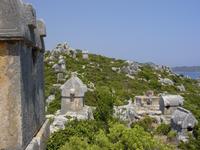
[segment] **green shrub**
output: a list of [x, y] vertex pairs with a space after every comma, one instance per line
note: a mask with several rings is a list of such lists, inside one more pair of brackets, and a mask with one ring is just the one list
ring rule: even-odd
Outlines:
[[170, 141], [174, 140], [176, 138], [177, 134], [177, 132], [172, 130], [167, 134], [167, 139]]
[[152, 125], [157, 121], [155, 119], [148, 116], [145, 117], [145, 118], [136, 122], [132, 123], [131, 127], [134, 128], [135, 126], [139, 126], [143, 128], [144, 130], [148, 132], [152, 132], [154, 130], [154, 126]]
[[109, 119], [111, 119], [113, 115], [113, 105], [114, 99], [111, 92], [108, 87], [100, 87], [98, 88], [97, 88], [95, 92], [96, 94], [96, 109], [94, 115], [95, 119], [107, 123]]
[[171, 127], [169, 124], [163, 124], [163, 123], [159, 125], [156, 129], [156, 133], [162, 135], [168, 135], [169, 131], [170, 133]]
[[54, 114], [56, 111], [61, 109], [61, 93], [59, 89], [55, 89], [54, 94], [55, 94], [55, 98], [47, 107], [47, 112], [45, 113], [50, 114]]

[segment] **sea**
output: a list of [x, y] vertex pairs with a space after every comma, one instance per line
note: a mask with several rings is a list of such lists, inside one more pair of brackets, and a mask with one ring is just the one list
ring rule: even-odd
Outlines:
[[200, 72], [174, 72], [177, 74], [184, 75], [185, 77], [189, 77], [193, 79], [200, 79]]

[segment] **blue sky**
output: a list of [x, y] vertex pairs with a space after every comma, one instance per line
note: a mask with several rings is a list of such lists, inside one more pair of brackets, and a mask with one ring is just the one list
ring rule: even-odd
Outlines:
[[46, 39], [46, 48], [51, 49], [55, 47], [57, 43], [66, 41], [74, 48], [86, 49], [93, 53], [96, 53], [112, 57], [133, 60], [141, 62], [154, 62], [158, 64], [162, 64], [172, 66], [176, 66], [185, 65], [189, 66], [194, 65], [200, 65], [200, 0], [24, 0], [33, 4], [37, 11], [37, 16], [44, 19], [46, 23], [48, 36]]

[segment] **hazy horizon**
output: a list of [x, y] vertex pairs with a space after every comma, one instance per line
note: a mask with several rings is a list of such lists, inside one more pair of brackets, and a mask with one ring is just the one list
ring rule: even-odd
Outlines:
[[74, 48], [81, 49], [86, 49], [90, 52], [117, 58], [142, 62], [152, 62], [169, 66], [200, 66], [200, 41], [199, 43], [200, 35], [200, 1], [196, 0], [170, 0], [166, 1], [152, 0], [153, 1], [143, 0], [139, 1], [135, 0], [129, 0], [119, 1], [113, 0], [105, 1], [107, 0], [96, 1], [88, 0], [82, 1], [78, 0], [68, 1], [61, 0], [53, 1], [45, 0], [41, 1], [31, 0], [24, 0], [33, 4], [37, 11], [37, 16], [45, 20], [47, 28], [46, 49], [53, 49], [58, 43], [67, 42]]

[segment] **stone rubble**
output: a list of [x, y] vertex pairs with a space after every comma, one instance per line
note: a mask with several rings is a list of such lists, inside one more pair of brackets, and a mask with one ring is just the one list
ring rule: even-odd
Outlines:
[[67, 122], [74, 120], [89, 120], [94, 119], [93, 115], [92, 108], [88, 106], [83, 106], [85, 107], [81, 110], [76, 112], [74, 111], [69, 111], [65, 114], [61, 114], [60, 110], [54, 115], [47, 115], [46, 117], [53, 120], [53, 121], [50, 126], [50, 132], [51, 134], [58, 131], [58, 130], [63, 129], [65, 128], [65, 124], [67, 124]]

